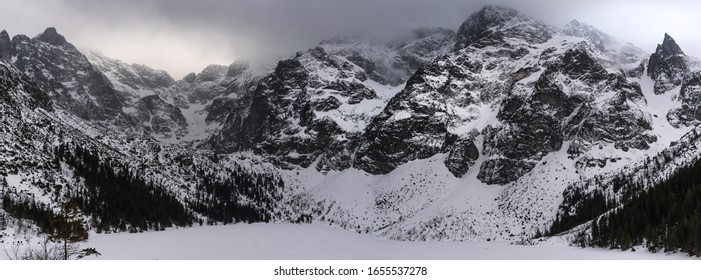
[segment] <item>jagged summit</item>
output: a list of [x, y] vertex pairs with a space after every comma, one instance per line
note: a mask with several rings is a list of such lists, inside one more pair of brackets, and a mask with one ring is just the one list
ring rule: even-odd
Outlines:
[[689, 72], [690, 60], [684, 53], [679, 46], [669, 34], [665, 34], [663, 43], [657, 46], [655, 53], [650, 56], [648, 70], [648, 75], [655, 81], [655, 85], [654, 89], [656, 94], [662, 94], [682, 84], [685, 74]]
[[49, 27], [42, 33], [37, 36], [36, 39], [55, 45], [62, 45], [67, 44], [65, 37], [58, 33], [56, 29], [53, 27]]
[[555, 33], [554, 29], [546, 24], [532, 17], [514, 9], [508, 7], [496, 5], [487, 5], [477, 12], [471, 15], [460, 27], [457, 33], [454, 49], [458, 50], [477, 43], [477, 47], [504, 43], [503, 40], [506, 37], [522, 39], [529, 43], [543, 43], [552, 37]]
[[657, 46], [656, 53], [658, 53], [662, 52], [666, 55], [684, 55], [684, 53], [674, 39], [667, 33], [665, 33], [664, 37], [663, 42], [662, 44]]

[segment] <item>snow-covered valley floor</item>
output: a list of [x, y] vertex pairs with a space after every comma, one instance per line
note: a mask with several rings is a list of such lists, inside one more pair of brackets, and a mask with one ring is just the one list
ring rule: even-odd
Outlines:
[[506, 242], [405, 242], [384, 240], [318, 225], [276, 224], [238, 224], [222, 226], [210, 226], [175, 229], [159, 232], [107, 234], [92, 234], [87, 244], [82, 244], [82, 247], [94, 247], [103, 255], [96, 259], [134, 259], [138, 260], [161, 259], [201, 259], [205, 260], [228, 259], [326, 259], [332, 260], [355, 259], [452, 259], [464, 260], [575, 259], [691, 259], [683, 254], [650, 253], [645, 250], [624, 252], [616, 250], [571, 247], [566, 245], [549, 245], [527, 246], [512, 245]]

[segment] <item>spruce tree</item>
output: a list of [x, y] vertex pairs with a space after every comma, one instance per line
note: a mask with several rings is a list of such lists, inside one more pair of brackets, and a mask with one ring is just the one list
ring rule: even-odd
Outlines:
[[62, 203], [61, 212], [54, 219], [52, 222], [52, 230], [49, 235], [49, 239], [53, 241], [62, 243], [62, 256], [64, 260], [68, 260], [72, 256], [80, 253], [78, 250], [76, 243], [84, 241], [88, 239], [88, 233], [78, 208], [76, 204], [69, 202]]

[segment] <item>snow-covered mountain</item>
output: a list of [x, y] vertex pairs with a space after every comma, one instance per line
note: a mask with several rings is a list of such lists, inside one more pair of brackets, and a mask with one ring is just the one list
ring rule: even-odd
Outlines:
[[411, 73], [427, 62], [442, 54], [453, 41], [454, 32], [442, 29], [420, 29], [401, 39], [385, 43], [368, 42], [356, 37], [340, 37], [323, 41], [315, 48], [297, 53], [295, 57], [279, 62], [274, 72], [262, 79], [252, 94], [250, 103], [243, 110], [232, 112], [227, 119], [221, 131], [209, 140], [211, 147], [220, 152], [229, 152], [251, 150], [268, 157], [280, 166], [291, 168], [296, 166], [307, 167], [319, 158], [318, 170], [341, 170], [350, 167], [355, 143], [367, 126], [402, 86]]
[[[368, 125], [362, 135], [350, 145], [349, 168], [338, 172], [319, 173], [313, 169], [324, 171], [324, 157], [302, 173], [298, 171], [287, 172], [288, 185], [300, 188], [289, 201], [316, 221], [396, 239], [438, 239], [467, 240], [487, 238], [521, 239], [548, 230], [563, 200], [563, 193], [582, 181], [624, 171], [626, 167], [662, 153], [694, 127], [675, 124], [673, 113], [684, 107], [679, 88], [657, 93], [647, 67], [648, 55], [630, 44], [614, 38], [588, 25], [573, 21], [561, 31], [512, 9], [496, 6], [488, 6], [468, 18], [457, 33], [453, 50], [418, 70]], [[686, 70], [682, 75], [689, 91], [693, 88], [694, 74]]]
[[[607, 186], [616, 178], [636, 177], [635, 182], [653, 182], [662, 178], [644, 164], [650, 158], [674, 158], [664, 170], [666, 175], [698, 157], [696, 127], [701, 121], [698, 111], [701, 82], [698, 60], [687, 56], [668, 34], [651, 56], [633, 45], [576, 20], [559, 29], [506, 6], [486, 6], [468, 17], [456, 32], [444, 29], [419, 29], [383, 43], [356, 36], [338, 36], [280, 62], [271, 71], [237, 62], [227, 66], [211, 65], [176, 82], [164, 71], [110, 59], [97, 52], [79, 51], [51, 27], [34, 39], [19, 35], [10, 40], [6, 32], [0, 33], [0, 50], [4, 143], [2, 173], [13, 193], [32, 193], [32, 198], [56, 207], [60, 195], [102, 186], [89, 178], [107, 175], [80, 165], [80, 158], [101, 163], [133, 178], [132, 185], [154, 189], [183, 211], [183, 221], [209, 223], [247, 221], [273, 221], [318, 223], [397, 240], [523, 240], [550, 229], [553, 222], [576, 212], [580, 198], [595, 192], [623, 198]], [[160, 228], [162, 222], [153, 220], [137, 225], [126, 217], [121, 221], [138, 230]], [[104, 219], [88, 202], [84, 210], [91, 221]], [[120, 230], [118, 225], [95, 223], [96, 228]], [[107, 205], [126, 205], [121, 202], [106, 201]], [[586, 218], [569, 227], [587, 223]]]

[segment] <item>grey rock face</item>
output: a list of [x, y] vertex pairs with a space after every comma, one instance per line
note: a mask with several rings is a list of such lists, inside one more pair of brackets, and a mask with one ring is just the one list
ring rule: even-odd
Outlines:
[[224, 123], [227, 117], [230, 113], [235, 112], [242, 110], [246, 106], [238, 99], [233, 99], [225, 97], [218, 97], [220, 98], [215, 98], [207, 109], [206, 123]]
[[[493, 157], [498, 154], [499, 159], [487, 160], [481, 168], [480, 179], [488, 183], [502, 183], [509, 182], [531, 170], [544, 155], [561, 149], [565, 139], [589, 147], [595, 143], [613, 142], [615, 147], [622, 150], [635, 149], [647, 149], [657, 138], [652, 134], [648, 114], [628, 104], [644, 104], [645, 100], [639, 85], [618, 73], [608, 73], [592, 54], [593, 50], [580, 43], [565, 52], [558, 62], [549, 65], [534, 85], [533, 94], [529, 96], [513, 95], [505, 99], [502, 109], [498, 116], [505, 126], [485, 135], [485, 151]], [[581, 150], [571, 148], [568, 153], [576, 157]], [[606, 92], [615, 92], [614, 96], [606, 97], [600, 95]], [[571, 87], [573, 81], [581, 82], [581, 87]]]
[[180, 108], [188, 108], [192, 105], [206, 105], [206, 108], [201, 113], [206, 115], [205, 118], [207, 125], [216, 124], [221, 125], [230, 113], [234, 112], [238, 112], [250, 105], [251, 95], [262, 74], [256, 73], [248, 64], [237, 62], [228, 66], [216, 65], [208, 65], [202, 72], [198, 74], [193, 73], [189, 74], [181, 80], [176, 82], [168, 91], [167, 95], [171, 96]]
[[[644, 66], [646, 61], [641, 58], [649, 54], [630, 43], [617, 39], [588, 24], [573, 20], [564, 27], [560, 34], [564, 35], [581, 38], [585, 40], [599, 51], [605, 54], [605, 58], [600, 61], [604, 67], [614, 69], [619, 68], [628, 74], [628, 76], [636, 77], [640, 77], [644, 71]], [[638, 67], [629, 68], [634, 64], [638, 64]]]
[[453, 144], [447, 157], [445, 160], [445, 165], [451, 173], [453, 173], [457, 177], [462, 177], [474, 164], [479, 157], [479, 151], [473, 139], [467, 138], [459, 139]]
[[177, 107], [166, 102], [156, 95], [153, 95], [142, 98], [139, 105], [143, 108], [138, 112], [159, 112], [156, 114], [146, 114], [144, 113], [140, 114], [141, 120], [143, 122], [147, 122], [151, 125], [146, 128], [160, 134], [167, 134], [174, 133], [178, 136], [182, 136], [184, 132], [180, 129], [187, 126], [186, 120], [179, 109]]
[[648, 74], [655, 82], [655, 94], [661, 94], [674, 88], [681, 85], [685, 74], [689, 72], [689, 63], [688, 59], [681, 49], [676, 43], [672, 37], [666, 34], [662, 44], [657, 46], [656, 52], [650, 56], [649, 61]]
[[67, 44], [67, 42], [64, 36], [60, 35], [54, 27], [49, 27], [42, 33], [38, 35], [35, 39], [37, 39], [46, 42], [50, 44], [59, 46]]
[[[243, 112], [234, 113], [229, 116], [219, 138], [209, 142], [217, 149], [224, 152], [253, 149], [270, 155], [282, 165], [288, 163], [307, 166], [322, 153], [324, 148], [330, 146], [343, 131], [337, 124], [329, 119], [315, 117], [315, 112], [331, 111], [339, 106], [339, 98], [350, 94], [344, 90], [358, 83], [357, 77], [365, 77], [353, 71], [349, 63], [334, 58], [319, 47], [304, 53], [300, 53], [295, 58], [279, 62], [275, 72], [261, 80], [253, 95], [250, 107]], [[320, 77], [313, 77], [314, 73], [307, 70], [306, 66], [314, 66], [338, 71], [338, 75], [347, 80], [326, 80]], [[327, 89], [339, 97], [329, 96], [319, 99], [325, 93], [320, 89]]]
[[[598, 143], [613, 143], [618, 150], [645, 149], [657, 139], [652, 133], [649, 115], [631, 104], [646, 104], [638, 82], [612, 66], [619, 58], [599, 59], [616, 53], [606, 49], [602, 50], [588, 39], [581, 42], [562, 41], [538, 48], [533, 45], [552, 39], [553, 29], [508, 9], [487, 7], [469, 18], [458, 33], [457, 50], [420, 69], [409, 81], [403, 91], [393, 98], [383, 112], [376, 117], [363, 136], [355, 155], [354, 165], [371, 173], [378, 174], [388, 173], [399, 165], [412, 160], [430, 157], [438, 153], [449, 153], [444, 164], [456, 176], [463, 176], [480, 156], [485, 158], [479, 169], [478, 178], [487, 184], [503, 184], [512, 182], [531, 170], [546, 155], [564, 148], [565, 141], [572, 141], [568, 153], [575, 157]], [[529, 31], [516, 33], [505, 26], [518, 26]], [[482, 143], [481, 150], [474, 143]], [[631, 61], [642, 61], [640, 56]]]
[[9, 63], [13, 54], [13, 49], [11, 40], [8, 34], [5, 30], [1, 30], [3, 31], [0, 31], [0, 61], [4, 61]]
[[84, 55], [83, 55], [52, 28], [48, 28], [45, 32], [33, 39], [20, 35], [14, 37], [12, 43], [17, 59], [14, 64], [20, 70], [35, 80], [42, 90], [50, 94], [56, 105], [84, 119], [102, 121], [121, 117], [123, 99], [111, 86], [109, 80], [92, 66]]
[[696, 71], [686, 75], [678, 97], [682, 101], [682, 106], [669, 112], [667, 118], [674, 127], [678, 127], [682, 125], [689, 126], [698, 125], [701, 121], [701, 72]]
[[407, 38], [384, 44], [374, 44], [352, 37], [341, 37], [324, 41], [318, 47], [299, 53], [293, 58], [279, 62], [275, 72], [262, 79], [251, 96], [250, 105], [229, 115], [220, 133], [210, 139], [209, 144], [220, 152], [251, 150], [269, 156], [280, 166], [308, 166], [319, 158], [318, 170], [338, 170], [350, 167], [355, 144], [369, 122], [378, 113], [390, 97], [377, 95], [375, 87], [387, 87], [404, 81], [411, 71], [438, 55], [445, 46], [442, 42], [452, 42], [453, 33], [443, 29], [418, 30]]
[[[449, 134], [444, 120], [445, 109], [424, 100], [412, 100], [414, 96], [432, 95], [429, 98], [437, 103], [449, 102], [450, 95], [444, 95], [428, 82], [425, 77], [443, 75], [447, 70], [436, 63], [432, 64], [422, 68], [408, 81], [405, 89], [393, 98], [382, 113], [375, 118], [366, 131], [356, 154], [355, 166], [374, 174], [383, 174], [389, 172], [399, 165], [414, 159], [426, 158], [440, 152], [448, 151], [449, 147], [447, 145]], [[458, 103], [469, 104], [473, 102], [471, 96], [467, 95], [454, 102]]]

